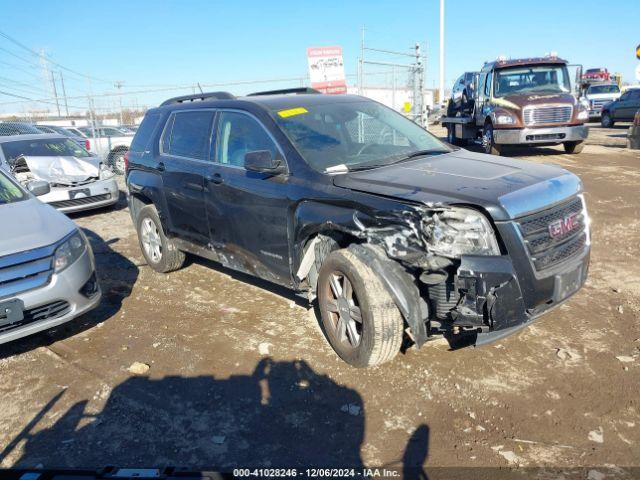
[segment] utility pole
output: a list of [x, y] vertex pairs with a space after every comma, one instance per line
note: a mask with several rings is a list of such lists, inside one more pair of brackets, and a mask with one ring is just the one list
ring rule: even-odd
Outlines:
[[39, 54], [41, 67], [42, 67], [42, 74], [45, 88], [51, 97], [53, 97], [53, 92], [51, 89], [52, 84], [50, 83], [49, 65], [44, 49], [41, 49]]
[[445, 64], [444, 52], [445, 24], [444, 18], [445, 12], [445, 0], [440, 0], [440, 43], [439, 66], [439, 101], [440, 105], [444, 105], [444, 90], [445, 76], [444, 72]]
[[359, 66], [360, 66], [359, 77], [359, 95], [364, 95], [364, 66], [365, 58], [364, 60], [365, 42], [365, 26], [362, 26], [361, 33], [361, 52]]
[[117, 89], [118, 89], [119, 93], [119, 122], [121, 126], [123, 123], [123, 117], [122, 96], [121, 89], [122, 87], [124, 82], [120, 81], [116, 81], [114, 84]]
[[65, 107], [66, 117], [69, 117], [69, 111], [68, 107], [67, 98], [64, 81], [62, 71], [59, 71], [60, 78], [62, 90], [64, 101]]
[[59, 102], [56, 88], [54, 72], [52, 71], [50, 72], [51, 76], [51, 79], [53, 92], [54, 94], [57, 111], [57, 116], [60, 117], [61, 115]]

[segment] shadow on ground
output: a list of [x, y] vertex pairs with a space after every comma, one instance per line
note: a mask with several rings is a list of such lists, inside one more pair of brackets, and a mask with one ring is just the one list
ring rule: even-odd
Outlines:
[[96, 268], [102, 291], [102, 299], [99, 305], [93, 310], [84, 315], [52, 329], [2, 345], [0, 345], [0, 359], [27, 352], [42, 346], [47, 346], [64, 339], [78, 334], [110, 318], [119, 311], [124, 299], [130, 295], [138, 275], [139, 269], [126, 257], [112, 249], [111, 245], [119, 240], [118, 237], [105, 242], [97, 233], [83, 227], [83, 231], [89, 240], [93, 250], [96, 261]]
[[[40, 419], [50, 417], [64, 391], [56, 395], [0, 453], [0, 462], [24, 441], [24, 450], [14, 468], [32, 468], [38, 464], [45, 467], [96, 468], [108, 465], [127, 466], [178, 466], [200, 469], [206, 468], [227, 469], [235, 467], [293, 467], [326, 466], [363, 468], [360, 451], [365, 431], [365, 412], [361, 396], [354, 390], [336, 383], [327, 376], [315, 373], [305, 361], [277, 362], [267, 358], [259, 362], [251, 375], [238, 375], [223, 379], [206, 376], [188, 378], [176, 376], [154, 379], [143, 376], [129, 378], [112, 390], [100, 413], [91, 413], [88, 399], [75, 403], [50, 427], [35, 431]], [[404, 466], [417, 478], [425, 478], [421, 468], [428, 455], [429, 431], [428, 426], [420, 426], [410, 440], [403, 459]]]

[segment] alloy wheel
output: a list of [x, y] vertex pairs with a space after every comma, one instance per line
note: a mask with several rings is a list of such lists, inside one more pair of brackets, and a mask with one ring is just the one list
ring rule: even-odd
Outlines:
[[362, 314], [358, 301], [351, 282], [343, 273], [334, 270], [329, 277], [329, 288], [326, 294], [326, 308], [330, 317], [330, 327], [332, 327], [335, 338], [341, 343], [348, 347], [355, 348], [359, 346], [361, 340], [363, 327]]
[[144, 250], [147, 255], [154, 263], [158, 263], [162, 257], [162, 244], [160, 234], [156, 225], [151, 218], [145, 218], [142, 223], [142, 227], [141, 238]]

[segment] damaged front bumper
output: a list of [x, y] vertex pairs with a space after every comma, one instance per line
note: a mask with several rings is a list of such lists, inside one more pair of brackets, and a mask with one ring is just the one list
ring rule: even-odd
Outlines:
[[[543, 315], [564, 302], [580, 289], [587, 278], [589, 262], [589, 251], [587, 247], [582, 254], [552, 271], [548, 276], [518, 275], [509, 256], [493, 257], [484, 257], [472, 256], [462, 257], [456, 280], [456, 287], [462, 294], [460, 302], [453, 312], [453, 326], [458, 329], [459, 334], [476, 336], [473, 342], [476, 346], [496, 341], [521, 330]], [[536, 300], [532, 303], [530, 292], [535, 291]]]
[[62, 186], [52, 186], [51, 190], [48, 194], [38, 197], [41, 201], [50, 205], [64, 213], [68, 213], [86, 210], [114, 205], [119, 200], [119, 190], [115, 177], [97, 181], [79, 186], [68, 187]]

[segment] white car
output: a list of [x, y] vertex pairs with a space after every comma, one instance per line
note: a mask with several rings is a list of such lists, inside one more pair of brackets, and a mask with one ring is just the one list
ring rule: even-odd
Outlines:
[[29, 183], [26, 190], [0, 168], [0, 223], [2, 230], [0, 237], [0, 344], [8, 342], [67, 322], [95, 308], [100, 303], [101, 291], [95, 271], [95, 262], [91, 247], [84, 234], [73, 221], [37, 200], [34, 195], [46, 195], [49, 187], [46, 182], [37, 180]]
[[134, 132], [126, 133], [118, 128], [114, 127], [103, 126], [94, 128], [88, 127], [80, 127], [79, 130], [85, 135], [86, 139], [85, 146], [88, 151], [95, 153], [103, 157], [109, 166], [118, 174], [124, 174], [125, 168], [125, 163], [124, 156], [133, 140]]
[[621, 94], [620, 89], [617, 84], [591, 84], [585, 92], [585, 97], [589, 104], [589, 118], [591, 119], [600, 118], [603, 105], [619, 98]]
[[0, 137], [0, 168], [12, 174], [23, 186], [34, 180], [46, 181], [50, 186], [49, 193], [39, 196], [40, 201], [47, 203], [61, 211], [67, 213], [114, 205], [118, 201], [119, 191], [114, 174], [97, 156], [91, 154], [72, 140], [61, 135], [42, 134], [40, 135], [20, 135]]

